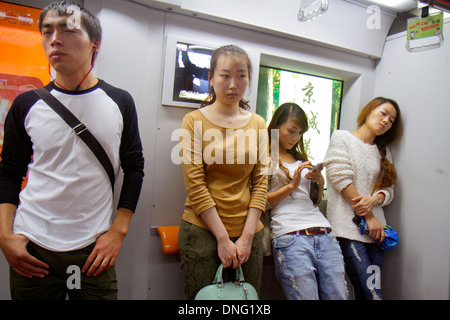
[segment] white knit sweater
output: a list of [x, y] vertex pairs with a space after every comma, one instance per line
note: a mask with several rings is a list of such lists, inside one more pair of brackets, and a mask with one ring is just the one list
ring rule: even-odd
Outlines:
[[[332, 226], [333, 232], [336, 236], [368, 243], [374, 242], [369, 236], [360, 234], [358, 227], [353, 222], [354, 213], [351, 206], [340, 193], [345, 188], [352, 183], [360, 195], [367, 196], [373, 195], [372, 190], [376, 182], [380, 172], [380, 154], [376, 145], [370, 145], [365, 143], [356, 137], [350, 132], [342, 130], [338, 130], [333, 133], [324, 161], [327, 170], [327, 174], [329, 194], [327, 208], [327, 218]], [[386, 199], [381, 206], [374, 207], [372, 211], [374, 215], [382, 225], [387, 225], [382, 207], [391, 203], [394, 195], [394, 190], [392, 186], [379, 191], [384, 193]], [[386, 158], [392, 162], [392, 156], [388, 148]]]

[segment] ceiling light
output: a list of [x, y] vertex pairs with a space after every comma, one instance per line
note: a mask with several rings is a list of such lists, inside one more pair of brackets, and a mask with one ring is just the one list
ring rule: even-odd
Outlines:
[[417, 1], [415, 0], [370, 0], [370, 2], [378, 4], [401, 12], [416, 8], [417, 8]]

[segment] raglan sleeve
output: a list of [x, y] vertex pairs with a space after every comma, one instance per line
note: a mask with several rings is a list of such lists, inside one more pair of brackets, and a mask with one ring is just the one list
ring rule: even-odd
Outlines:
[[3, 144], [0, 159], [0, 203], [10, 203], [15, 205], [19, 205], [19, 195], [22, 186], [23, 180], [27, 173], [28, 165], [32, 158], [32, 144], [30, 136], [27, 134], [24, 123], [28, 110], [27, 105], [29, 105], [25, 96], [30, 96], [30, 94], [17, 97], [13, 102], [6, 116], [4, 124], [4, 131]]
[[123, 180], [122, 187], [118, 204], [118, 208], [126, 208], [135, 211], [139, 199], [144, 177], [144, 163], [143, 150], [139, 131], [137, 114], [133, 98], [127, 93], [124, 97], [125, 108], [123, 113], [124, 121], [124, 126], [122, 134], [120, 149], [120, 160], [123, 173]]

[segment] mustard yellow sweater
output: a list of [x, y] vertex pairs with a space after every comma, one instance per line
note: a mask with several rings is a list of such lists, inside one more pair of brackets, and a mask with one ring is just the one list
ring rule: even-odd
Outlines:
[[[260, 132], [266, 132], [265, 122], [259, 115], [253, 114], [247, 124], [237, 129], [226, 128], [215, 125], [206, 118], [200, 110], [196, 110], [183, 117], [180, 141], [182, 156], [182, 165], [187, 196], [185, 204], [185, 211], [181, 219], [208, 230], [207, 226], [199, 215], [206, 210], [215, 206], [219, 215], [231, 238], [240, 236], [250, 207], [265, 210], [268, 177], [266, 170], [269, 164], [263, 164], [262, 152], [259, 151], [264, 139], [260, 139]], [[260, 221], [255, 232], [259, 231], [264, 227]]]

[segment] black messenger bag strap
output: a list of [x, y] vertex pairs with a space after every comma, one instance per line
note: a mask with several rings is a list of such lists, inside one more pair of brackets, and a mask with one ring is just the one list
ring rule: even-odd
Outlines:
[[76, 135], [81, 138], [92, 151], [107, 172], [113, 189], [114, 189], [115, 176], [113, 167], [108, 156], [101, 145], [98, 141], [87, 128], [86, 125], [81, 122], [57, 99], [46, 89], [43, 87], [38, 89], [34, 90], [38, 96], [48, 104], [73, 130]]

